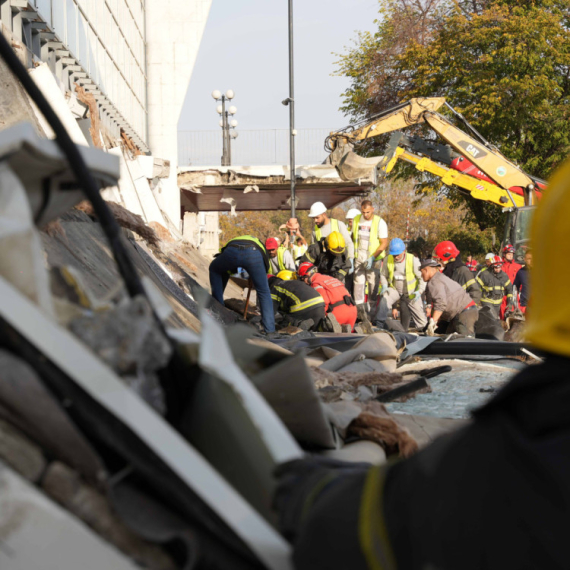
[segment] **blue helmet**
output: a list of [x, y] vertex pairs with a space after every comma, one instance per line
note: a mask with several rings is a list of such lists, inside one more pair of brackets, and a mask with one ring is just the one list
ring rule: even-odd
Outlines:
[[398, 238], [393, 238], [395, 239], [392, 239], [389, 245], [389, 254], [392, 255], [396, 256], [401, 254], [405, 252], [406, 248], [406, 247], [402, 239]]

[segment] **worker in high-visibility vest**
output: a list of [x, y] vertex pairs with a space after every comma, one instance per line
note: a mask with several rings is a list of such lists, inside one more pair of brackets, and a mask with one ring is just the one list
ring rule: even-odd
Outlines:
[[364, 305], [366, 284], [370, 293], [370, 306], [376, 305], [377, 279], [375, 270], [378, 261], [385, 257], [385, 251], [388, 245], [388, 230], [386, 222], [379, 216], [374, 214], [374, 206], [370, 200], [364, 200], [361, 204], [361, 214], [354, 217], [352, 232], [352, 237], [355, 249], [354, 298], [359, 310], [359, 315], [361, 319], [361, 309]]
[[[482, 406], [472, 411], [470, 421], [450, 433], [440, 436], [412, 456], [379, 464], [345, 462], [315, 455], [283, 463], [275, 471], [278, 482], [273, 504], [278, 513], [280, 530], [293, 547], [292, 566], [297, 570], [324, 568], [331, 570], [386, 570], [431, 569], [443, 570], [568, 569], [568, 523], [570, 512], [570, 384], [567, 379], [570, 368], [570, 303], [568, 297], [570, 266], [560, 262], [560, 250], [552, 244], [570, 244], [570, 161], [554, 175], [533, 214], [530, 240], [536, 253], [530, 278], [532, 289], [525, 338], [536, 354], [535, 364], [525, 367]], [[458, 289], [465, 301], [470, 300], [464, 290]]]
[[333, 232], [339, 232], [342, 236], [346, 245], [347, 255], [350, 265], [349, 274], [353, 273], [354, 269], [354, 245], [350, 234], [345, 223], [334, 218], [329, 218], [325, 205], [321, 202], [316, 202], [312, 204], [308, 217], [315, 219], [315, 225], [312, 234], [312, 244], [319, 243], [322, 239], [327, 237]]
[[284, 245], [280, 244], [276, 238], [271, 237], [266, 240], [265, 245], [270, 263], [270, 272], [275, 275], [281, 271], [287, 270], [291, 271], [295, 271], [296, 269], [295, 263], [291, 254]]
[[300, 260], [306, 252], [308, 248], [308, 245], [304, 237], [298, 232], [296, 237], [292, 246], [292, 251], [294, 260], [297, 266], [300, 262]]
[[377, 313], [373, 320], [374, 324], [378, 326], [384, 326], [387, 318], [392, 310], [392, 318], [397, 318], [395, 305], [400, 301], [400, 306], [406, 305], [406, 310], [400, 310], [402, 327], [407, 331], [412, 317], [416, 328], [423, 329], [427, 323], [422, 297], [427, 284], [421, 279], [420, 260], [412, 254], [407, 252], [405, 243], [399, 238], [395, 238], [390, 241], [387, 256], [384, 260], [380, 276], [379, 304]]

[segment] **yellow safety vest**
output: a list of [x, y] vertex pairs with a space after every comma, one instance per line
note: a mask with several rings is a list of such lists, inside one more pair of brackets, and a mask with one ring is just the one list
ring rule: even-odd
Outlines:
[[[335, 231], [339, 232], [339, 221], [336, 219], [332, 218], [330, 219], [331, 229], [331, 233]], [[320, 226], [319, 228], [315, 223], [315, 227], [314, 229], [317, 242], [321, 240], [322, 234]]]
[[299, 246], [295, 245], [293, 247], [293, 255], [295, 260], [299, 259], [298, 258], [303, 256], [307, 250], [307, 246], [303, 245]]
[[284, 262], [284, 254], [286, 250], [286, 248], [282, 245], [280, 245], [277, 252], [277, 256], [279, 271], [287, 270], [287, 269]]
[[[368, 251], [368, 255], [372, 255], [380, 246], [380, 241], [378, 237], [378, 228], [381, 220], [380, 216], [374, 215], [372, 221]], [[358, 239], [359, 225], [361, 217], [361, 214], [354, 217], [352, 230], [355, 253], [356, 257], [358, 250]], [[385, 251], [375, 258], [378, 260], [383, 259], [386, 255]]]
[[[406, 252], [405, 267], [405, 275], [408, 288], [408, 293], [411, 293], [419, 289], [419, 282], [414, 272], [413, 263], [414, 255]], [[389, 285], [395, 288], [394, 271], [395, 273], [395, 258], [393, 255], [389, 255], [386, 260], [389, 275], [388, 277]]]
[[260, 240], [252, 236], [248, 235], [243, 235], [245, 236], [240, 236], [233, 238], [227, 242], [224, 248], [221, 249], [225, 249], [231, 242], [236, 241], [251, 241], [257, 244], [265, 254], [266, 252], [265, 246], [261, 243], [261, 241]]

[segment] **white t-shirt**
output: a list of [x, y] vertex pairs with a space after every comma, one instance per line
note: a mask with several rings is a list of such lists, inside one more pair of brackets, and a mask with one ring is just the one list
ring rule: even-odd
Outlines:
[[[358, 230], [358, 260], [365, 260], [369, 257], [368, 252], [371, 230], [373, 219], [368, 221], [361, 217]], [[378, 233], [377, 237], [380, 239], [384, 239], [388, 238], [388, 230], [386, 222], [381, 218], [378, 227]]]

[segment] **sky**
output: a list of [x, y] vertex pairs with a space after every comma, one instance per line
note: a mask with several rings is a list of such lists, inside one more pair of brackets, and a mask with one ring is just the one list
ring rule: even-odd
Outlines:
[[[237, 108], [238, 129], [272, 129], [289, 128], [289, 109], [280, 102], [288, 96], [288, 0], [213, 0], [208, 20], [179, 122], [179, 130], [214, 130], [219, 128], [215, 102], [210, 95], [212, 91], [234, 89], [235, 95], [233, 103]], [[342, 93], [349, 85], [348, 79], [331, 76], [335, 69], [336, 53], [343, 53], [355, 38], [357, 31], [373, 31], [378, 12], [378, 0], [294, 0], [294, 35], [296, 123], [298, 129], [317, 128], [338, 129], [350, 122], [338, 109], [342, 104]]]

